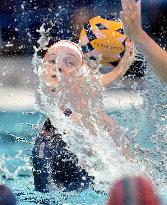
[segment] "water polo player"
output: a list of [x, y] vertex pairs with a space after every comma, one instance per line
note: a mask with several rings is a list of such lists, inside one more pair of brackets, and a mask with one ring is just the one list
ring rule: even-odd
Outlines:
[[[122, 146], [123, 140], [120, 142], [119, 135], [119, 129], [115, 124], [106, 114], [101, 107], [101, 85], [108, 85], [114, 80], [122, 75], [129, 65], [129, 63], [125, 63], [128, 57], [130, 59], [132, 54], [131, 49], [132, 44], [128, 41], [126, 45], [126, 51], [124, 56], [120, 63], [117, 71], [113, 72], [113, 79], [111, 73], [105, 75], [101, 78], [97, 78], [94, 74], [94, 71], [90, 71], [90, 70], [84, 61], [84, 56], [79, 46], [69, 41], [60, 41], [49, 48], [42, 61], [41, 67], [39, 71], [41, 82], [39, 90], [39, 102], [42, 110], [46, 115], [48, 117], [43, 127], [39, 137], [35, 140], [35, 145], [33, 149], [33, 171], [35, 187], [37, 191], [46, 192], [55, 184], [64, 191], [82, 190], [92, 186], [94, 177], [89, 175], [84, 168], [84, 161], [79, 163], [76, 155], [69, 149], [71, 144], [69, 145], [63, 140], [68, 138], [71, 134], [71, 138], [78, 134], [78, 140], [81, 135], [80, 128], [84, 126], [86, 135], [95, 135], [98, 130], [96, 126], [103, 127], [108, 133], [112, 134], [113, 140], [117, 146], [121, 147], [122, 151], [126, 156], [128, 150]], [[91, 154], [92, 150], [86, 150], [87, 154]], [[65, 128], [69, 126], [69, 130]]]

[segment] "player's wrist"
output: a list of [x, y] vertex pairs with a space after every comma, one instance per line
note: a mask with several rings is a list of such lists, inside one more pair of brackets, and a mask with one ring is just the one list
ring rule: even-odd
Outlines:
[[132, 40], [136, 43], [134, 44], [141, 44], [143, 41], [145, 37], [145, 31], [142, 29], [140, 29], [136, 34]]
[[121, 65], [117, 67], [117, 74], [120, 76], [118, 77], [122, 77], [127, 71], [128, 70], [126, 65]]

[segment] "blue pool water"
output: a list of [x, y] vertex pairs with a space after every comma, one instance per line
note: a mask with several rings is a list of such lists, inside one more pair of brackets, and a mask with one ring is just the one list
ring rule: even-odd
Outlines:
[[[44, 119], [44, 117], [41, 113], [37, 112], [0, 112], [0, 177], [0, 182], [6, 184], [13, 190], [17, 197], [18, 201], [18, 205], [50, 204], [67, 205], [99, 205], [104, 204], [107, 198], [107, 194], [97, 193], [91, 189], [84, 191], [80, 193], [71, 193], [69, 194], [56, 191], [50, 193], [45, 195], [34, 191], [32, 172], [31, 159], [31, 150], [33, 146], [33, 139], [37, 134], [39, 126]], [[130, 129], [133, 124], [138, 117], [138, 116], [143, 116], [141, 122], [145, 124], [145, 117], [142, 113], [141, 109], [140, 112], [135, 115], [131, 110], [131, 113], [127, 110], [128, 116], [125, 121], [125, 116], [120, 112], [115, 111], [109, 114], [116, 116], [121, 125]], [[167, 196], [161, 191], [162, 198], [167, 205]], [[141, 123], [140, 127], [143, 125]]]
[[48, 204], [75, 204], [82, 204], [86, 205], [90, 204], [99, 205], [104, 203], [106, 199], [106, 195], [97, 193], [93, 190], [87, 190], [83, 192], [79, 193], [73, 193], [67, 194], [59, 192], [55, 192], [47, 194], [42, 194], [34, 191], [33, 180], [31, 169], [31, 159], [32, 139], [36, 136], [38, 127], [38, 123], [42, 121], [44, 117], [41, 113], [37, 112], [28, 112], [24, 113], [14, 112], [0, 112], [0, 175], [0, 182], [8, 185], [14, 192], [17, 196], [18, 201], [18, 205]]

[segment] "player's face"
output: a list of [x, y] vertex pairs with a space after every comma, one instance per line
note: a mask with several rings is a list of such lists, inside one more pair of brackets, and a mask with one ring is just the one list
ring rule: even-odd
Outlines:
[[76, 52], [71, 49], [66, 47], [62, 47], [56, 48], [52, 47], [51, 50], [50, 48], [44, 58], [43, 65], [44, 70], [43, 74], [43, 78], [47, 84], [48, 84], [51, 86], [55, 86], [58, 81], [58, 75], [70, 78], [70, 77], [74, 77], [78, 74], [79, 68], [81, 65], [80, 57], [79, 56]]

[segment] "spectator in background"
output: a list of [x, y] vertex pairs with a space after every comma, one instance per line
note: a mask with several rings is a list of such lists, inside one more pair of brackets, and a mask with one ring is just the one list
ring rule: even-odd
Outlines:
[[69, 8], [62, 7], [56, 15], [56, 16], [53, 22], [54, 26], [52, 26], [52, 28], [49, 32], [49, 36], [51, 37], [50, 44], [52, 44], [60, 40], [70, 40], [76, 43], [78, 43], [81, 29], [82, 29], [85, 24], [94, 16], [94, 12], [93, 11], [90, 7], [86, 6], [77, 8], [77, 6], [75, 5], [71, 5], [67, 7]]
[[113, 186], [109, 195], [109, 199], [107, 203], [107, 205], [162, 205], [158, 196], [155, 192], [154, 188], [150, 180], [147, 179], [141, 176], [136, 176], [138, 177], [128, 177], [117, 181]]
[[8, 187], [4, 185], [0, 185], [0, 205], [16, 205], [16, 198], [14, 194], [12, 192]]
[[89, 19], [93, 18], [94, 14], [95, 15], [93, 11], [90, 7], [81, 7], [81, 8], [74, 10], [74, 11], [70, 18], [71, 20], [71, 27], [73, 39], [72, 40], [76, 42], [77, 44], [79, 39], [80, 33], [85, 24], [88, 23]]

